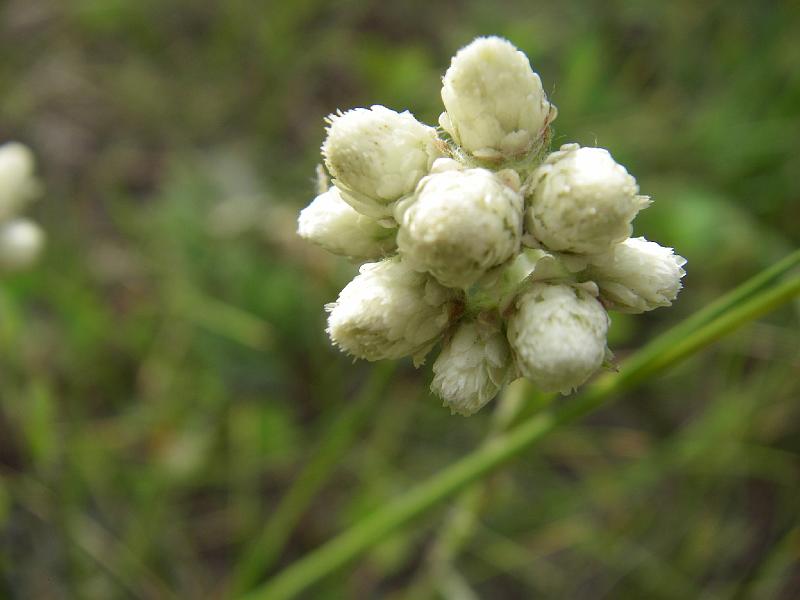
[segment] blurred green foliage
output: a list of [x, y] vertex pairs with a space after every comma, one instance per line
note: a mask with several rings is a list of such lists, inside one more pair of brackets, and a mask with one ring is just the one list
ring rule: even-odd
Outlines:
[[[337, 109], [381, 103], [435, 124], [440, 109], [439, 80], [455, 50], [480, 34], [503, 34], [529, 55], [559, 111], [555, 144], [571, 141], [608, 147], [656, 201], [637, 221], [637, 233], [674, 247], [689, 260], [685, 289], [674, 308], [614, 322], [611, 343], [619, 356], [799, 245], [800, 236], [800, 10], [794, 2], [577, 1], [543, 4], [515, 0], [384, 3], [300, 1], [8, 0], [0, 4], [0, 141], [17, 138], [35, 149], [47, 192], [34, 211], [50, 236], [47, 254], [35, 270], [3, 278], [0, 291], [0, 596], [11, 598], [224, 598], [247, 556], [255, 555], [254, 584], [399, 492], [478, 445], [488, 427], [489, 409], [469, 420], [452, 416], [425, 392], [429, 373], [401, 364], [389, 388], [377, 391], [352, 429], [340, 419], [370, 376], [370, 366], [343, 358], [326, 342], [323, 308], [355, 269], [294, 238], [294, 218], [312, 196], [325, 115]], [[800, 594], [800, 338], [796, 305], [750, 327], [581, 425], [554, 435], [537, 451], [490, 480], [481, 525], [457, 566], [480, 598], [793, 598]], [[440, 512], [386, 543], [312, 597], [406, 597], [424, 561]], [[336, 450], [322, 480], [269, 562], [255, 541], [318, 442], [346, 430], [352, 443]]]

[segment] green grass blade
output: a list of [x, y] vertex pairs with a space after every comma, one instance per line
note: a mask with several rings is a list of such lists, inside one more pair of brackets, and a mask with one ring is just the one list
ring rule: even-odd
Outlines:
[[[705, 310], [714, 309], [718, 317], [705, 325], [689, 332], [685, 321], [676, 328], [685, 335], [668, 345], [662, 342], [649, 345], [628, 360], [618, 374], [608, 374], [598, 379], [581, 394], [552, 411], [537, 414], [420, 484], [292, 565], [246, 598], [250, 600], [290, 598], [346, 564], [399, 528], [532, 446], [556, 428], [581, 418], [602, 405], [614, 394], [629, 388], [691, 355], [738, 327], [767, 313], [800, 293], [800, 276], [762, 291], [764, 281], [772, 281], [775, 277], [765, 278], [763, 273], [757, 280], [759, 292], [753, 293], [753, 279], [747, 282], [734, 294], [725, 297], [727, 304], [716, 303]], [[688, 322], [694, 329], [697, 318], [689, 317]], [[796, 263], [800, 253], [794, 253], [792, 265]], [[675, 336], [665, 336], [669, 341]]]
[[272, 513], [260, 534], [245, 551], [234, 572], [231, 586], [233, 595], [238, 595], [251, 588], [268, 568], [274, 564], [294, 528], [318, 492], [329, 478], [338, 463], [361, 429], [377, 399], [384, 391], [396, 368], [396, 362], [386, 361], [373, 367], [370, 377], [357, 397], [342, 412], [330, 426], [312, 456], [297, 476]]

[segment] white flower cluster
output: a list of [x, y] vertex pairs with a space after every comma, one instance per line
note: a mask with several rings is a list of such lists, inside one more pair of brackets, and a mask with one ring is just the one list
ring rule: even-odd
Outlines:
[[25, 146], [15, 141], [0, 145], [0, 271], [9, 271], [27, 268], [34, 262], [41, 252], [44, 242], [44, 235], [40, 227], [35, 223], [17, 215], [39, 194], [39, 184], [34, 175], [34, 161], [32, 152]]
[[638, 193], [637, 181], [602, 148], [583, 148], [571, 143], [547, 155], [555, 112], [526, 56], [505, 39], [479, 38], [457, 53], [443, 79], [442, 97], [446, 111], [440, 116], [440, 132], [419, 122], [409, 112], [397, 113], [379, 105], [331, 115], [322, 153], [334, 187], [323, 185], [317, 198], [300, 213], [298, 234], [334, 253], [366, 262], [328, 310], [328, 332], [334, 345], [356, 357], [374, 361], [412, 355], [417, 365], [439, 341], [442, 350], [434, 363], [432, 389], [454, 412], [471, 415], [492, 399], [504, 384], [521, 375], [545, 391], [569, 392], [585, 382], [607, 359], [608, 310], [637, 313], [672, 304], [680, 289], [685, 260], [670, 249], [641, 238], [631, 238], [633, 218], [651, 201]]

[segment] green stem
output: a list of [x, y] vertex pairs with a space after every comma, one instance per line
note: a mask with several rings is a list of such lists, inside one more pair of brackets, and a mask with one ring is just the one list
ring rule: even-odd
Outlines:
[[[649, 345], [626, 362], [620, 373], [601, 376], [581, 394], [551, 411], [536, 414], [504, 434], [489, 442], [431, 478], [415, 487], [287, 568], [247, 598], [251, 600], [291, 598], [357, 557], [398, 529], [532, 446], [558, 427], [575, 421], [596, 409], [615, 393], [628, 388], [689, 356], [739, 326], [761, 316], [800, 293], [800, 276], [754, 295], [751, 289], [753, 280], [746, 283], [744, 291], [738, 291], [735, 296], [749, 299], [736, 306], [715, 303], [703, 312], [714, 309], [719, 317], [694, 330], [670, 347], [665, 347], [660, 343]], [[685, 323], [678, 326], [679, 332], [688, 329]], [[690, 317], [687, 322], [692, 323], [697, 319]]]
[[274, 564], [294, 528], [362, 428], [371, 413], [370, 409], [383, 392], [396, 368], [396, 362], [386, 361], [375, 366], [361, 392], [342, 412], [332, 425], [325, 430], [325, 437], [321, 440], [314, 453], [294, 480], [291, 486], [278, 503], [258, 537], [245, 551], [233, 574], [231, 585], [232, 597], [245, 592], [255, 584], [264, 572]]
[[[647, 352], [649, 356], [657, 356], [666, 352], [696, 329], [707, 324], [735, 306], [763, 289], [800, 263], [800, 249], [726, 294], [652, 341]], [[429, 567], [416, 583], [417, 590], [439, 579], [435, 571], [445, 568], [444, 563], [453, 563], [463, 547], [471, 536], [471, 530], [478, 522], [478, 514], [467, 514], [480, 510], [481, 503], [476, 499], [483, 497], [484, 482], [480, 481], [461, 493], [449, 515], [438, 531], [430, 553]], [[544, 397], [531, 386], [518, 385], [527, 381], [521, 380], [505, 389], [496, 410], [505, 414], [501, 424], [496, 418], [486, 440], [492, 439], [526, 416], [540, 411], [553, 397], [549, 395]], [[505, 400], [508, 395], [514, 400]]]

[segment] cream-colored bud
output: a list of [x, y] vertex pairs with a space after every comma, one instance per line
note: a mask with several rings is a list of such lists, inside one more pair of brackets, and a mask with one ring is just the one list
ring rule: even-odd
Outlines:
[[44, 233], [38, 225], [26, 219], [13, 219], [0, 224], [0, 269], [9, 270], [18, 270], [30, 267], [40, 255], [44, 245]]
[[6, 220], [19, 212], [39, 191], [39, 186], [34, 176], [34, 158], [32, 152], [25, 146], [17, 142], [10, 142], [0, 146], [0, 221]]
[[469, 321], [460, 324], [453, 335], [444, 345], [433, 366], [434, 377], [431, 386], [432, 391], [441, 398], [452, 411], [467, 416], [473, 414], [494, 398], [507, 379], [511, 360], [507, 341], [497, 326]]
[[606, 337], [609, 323], [607, 313], [598, 300], [585, 287], [562, 284], [535, 283], [519, 296], [515, 304], [515, 310], [509, 318], [507, 335], [514, 355], [518, 371], [544, 391], [557, 391], [567, 393], [584, 383], [602, 364], [606, 351]]
[[377, 104], [369, 109], [359, 108], [330, 116], [327, 137], [321, 149], [328, 169], [334, 178], [334, 183], [343, 191], [343, 198], [361, 213], [377, 218], [391, 216], [391, 204], [402, 197], [413, 192], [420, 179], [428, 173], [434, 160], [440, 156], [435, 129], [418, 122], [408, 111], [398, 113]]
[[609, 252], [592, 257], [592, 263], [587, 272], [587, 276], [596, 282], [600, 289], [601, 296], [611, 309], [629, 313], [639, 313], [670, 305], [675, 299], [682, 286], [681, 279], [685, 274], [683, 267], [687, 260], [674, 253], [672, 248], [664, 247], [640, 237], [628, 239], [612, 248]]
[[375, 220], [358, 212], [343, 200], [337, 187], [333, 187], [327, 191], [319, 195], [305, 208], [300, 213], [298, 220], [298, 235], [319, 245], [332, 253], [357, 258], [380, 258], [395, 249], [395, 229], [382, 226]]
[[487, 270], [508, 260], [519, 250], [522, 227], [523, 200], [521, 194], [505, 183], [496, 174], [484, 169], [470, 169], [462, 171], [452, 170], [430, 175], [421, 181], [415, 196], [398, 204], [395, 217], [400, 227], [398, 234], [398, 249], [408, 264], [417, 270], [429, 272], [447, 287], [466, 288], [478, 280]]
[[371, 361], [414, 355], [417, 363], [442, 334], [449, 321], [452, 293], [426, 274], [412, 270], [396, 256], [379, 262], [363, 264], [359, 273], [340, 293], [336, 302], [325, 306], [329, 313], [328, 332], [333, 343], [348, 354]]
[[533, 186], [525, 218], [526, 229], [549, 250], [591, 254], [606, 252], [611, 246], [628, 238], [632, 231], [631, 223], [638, 212], [649, 204], [649, 198], [638, 195], [637, 181], [602, 148], [582, 148], [575, 144], [568, 144], [549, 156], [533, 175]]
[[477, 158], [488, 160], [499, 160], [518, 157], [539, 148], [550, 122], [555, 118], [556, 111], [546, 98], [539, 76], [532, 70], [527, 57], [506, 40], [496, 37], [484, 37], [475, 40], [455, 55], [443, 79], [442, 98], [446, 111], [440, 116], [440, 124], [458, 145]]

